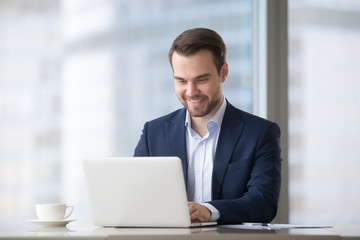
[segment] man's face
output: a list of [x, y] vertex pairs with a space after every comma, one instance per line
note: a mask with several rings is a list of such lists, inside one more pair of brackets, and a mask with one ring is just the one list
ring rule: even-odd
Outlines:
[[200, 50], [193, 55], [187, 56], [180, 55], [175, 51], [172, 57], [172, 63], [175, 85], [175, 92], [180, 101], [189, 112], [192, 118], [203, 118], [208, 121], [216, 113], [222, 102], [222, 84], [226, 79], [228, 72], [228, 67], [226, 63], [223, 66], [221, 70], [220, 77], [219, 75], [214, 62], [212, 52], [208, 50]]

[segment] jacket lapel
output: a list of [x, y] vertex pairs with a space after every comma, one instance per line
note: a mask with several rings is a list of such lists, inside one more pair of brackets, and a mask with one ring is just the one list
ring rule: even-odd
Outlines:
[[185, 108], [183, 108], [169, 121], [165, 123], [165, 127], [166, 141], [169, 153], [173, 156], [177, 156], [181, 159], [185, 183], [185, 187], [187, 184], [187, 164], [186, 143], [185, 120], [186, 112]]
[[221, 189], [225, 173], [233, 151], [237, 142], [242, 132], [244, 125], [241, 116], [241, 111], [235, 108], [228, 102], [227, 104], [227, 108], [225, 112], [218, 141], [217, 147], [215, 155], [213, 167], [212, 186], [212, 199], [215, 200], [219, 198], [220, 190]]

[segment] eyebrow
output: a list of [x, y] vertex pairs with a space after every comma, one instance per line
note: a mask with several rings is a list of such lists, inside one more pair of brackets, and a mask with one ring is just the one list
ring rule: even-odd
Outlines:
[[[211, 74], [209, 73], [204, 73], [202, 74], [201, 74], [195, 77], [194, 79], [201, 79], [202, 78], [211, 76]], [[178, 76], [174, 76], [175, 79], [180, 80], [186, 80], [183, 78]]]
[[198, 79], [211, 76], [211, 74], [209, 73], [205, 73], [200, 75], [196, 77], [194, 78], [197, 79]]

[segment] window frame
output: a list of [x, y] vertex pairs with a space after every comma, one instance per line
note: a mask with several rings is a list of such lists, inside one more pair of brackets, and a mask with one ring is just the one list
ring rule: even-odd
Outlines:
[[273, 222], [280, 223], [288, 223], [289, 219], [288, 162], [288, 36], [287, 32], [288, 24], [288, 0], [282, 0], [271, 1], [263, 0], [253, 0], [252, 17], [253, 27], [252, 56], [253, 94], [253, 113], [259, 116], [275, 122], [280, 126], [281, 132], [282, 165], [282, 184], [278, 212], [276, 217]]

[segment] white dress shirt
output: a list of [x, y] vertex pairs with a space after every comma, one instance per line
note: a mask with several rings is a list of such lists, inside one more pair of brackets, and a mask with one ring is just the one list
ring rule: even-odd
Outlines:
[[226, 107], [226, 100], [224, 99], [219, 109], [207, 124], [207, 130], [208, 132], [203, 138], [191, 128], [191, 120], [189, 112], [187, 110], [185, 124], [187, 129], [186, 134], [186, 141], [188, 165], [187, 193], [189, 201], [195, 202], [205, 206], [212, 212], [211, 221], [215, 221], [221, 216], [217, 209], [207, 202], [212, 200], [212, 182], [213, 162], [215, 155], [219, 134]]

